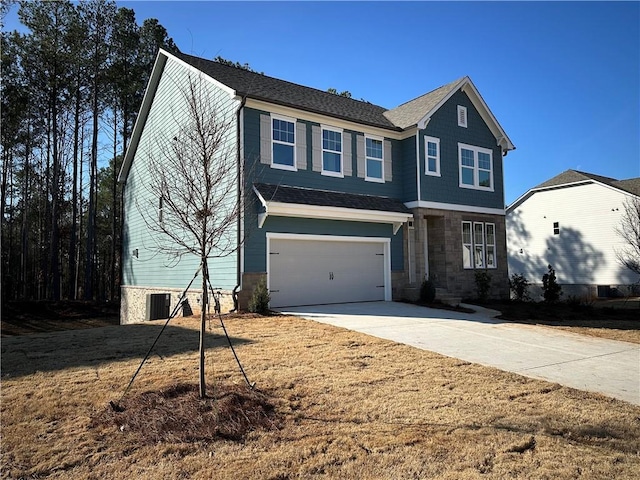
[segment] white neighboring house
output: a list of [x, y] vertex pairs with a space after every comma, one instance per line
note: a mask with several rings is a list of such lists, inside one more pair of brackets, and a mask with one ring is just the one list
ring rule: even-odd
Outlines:
[[[564, 300], [570, 296], [585, 297], [625, 295], [639, 286], [639, 276], [621, 265], [616, 258], [616, 253], [625, 244], [616, 231], [623, 217], [625, 200], [640, 197], [640, 178], [620, 180], [572, 170], [568, 170], [528, 191], [507, 208], [506, 220], [509, 275], [523, 274], [532, 285], [541, 285], [543, 275], [547, 272], [549, 263], [555, 269], [557, 280], [562, 286]], [[536, 299], [536, 289], [530, 289], [531, 298]]]

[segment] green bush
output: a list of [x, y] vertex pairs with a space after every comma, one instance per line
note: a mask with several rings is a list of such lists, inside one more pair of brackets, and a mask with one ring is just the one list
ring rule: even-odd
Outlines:
[[424, 280], [421, 285], [420, 292], [420, 301], [426, 303], [432, 303], [435, 301], [436, 293], [436, 288], [434, 284], [431, 280]]
[[489, 293], [491, 286], [491, 282], [492, 276], [485, 271], [477, 271], [475, 274], [475, 280], [476, 288], [478, 299], [482, 302], [486, 302], [489, 297]]
[[544, 274], [542, 278], [542, 284], [543, 294], [545, 301], [549, 303], [553, 303], [557, 302], [562, 294], [562, 288], [557, 282], [555, 271], [549, 263], [548, 268], [548, 273]]
[[528, 291], [529, 283], [526, 277], [522, 274], [514, 274], [509, 278], [509, 283], [510, 289], [514, 295], [516, 301], [527, 301], [531, 300]]
[[270, 297], [266, 282], [263, 278], [256, 286], [253, 291], [248, 306], [249, 311], [253, 313], [258, 313], [263, 315], [268, 314], [270, 310], [269, 307]]

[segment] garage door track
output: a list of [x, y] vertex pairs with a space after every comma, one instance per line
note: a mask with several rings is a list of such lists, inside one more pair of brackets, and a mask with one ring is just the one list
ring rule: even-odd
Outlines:
[[586, 336], [544, 327], [514, 323], [493, 318], [498, 313], [472, 306], [476, 313], [470, 314], [429, 308], [395, 302], [369, 302], [344, 304], [282, 308], [282, 312], [345, 328], [472, 362], [494, 367], [526, 376], [549, 381], [578, 389], [595, 392], [640, 405], [640, 345]]

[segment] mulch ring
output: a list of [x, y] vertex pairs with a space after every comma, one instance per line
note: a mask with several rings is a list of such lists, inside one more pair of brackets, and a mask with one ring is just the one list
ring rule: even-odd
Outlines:
[[280, 424], [273, 405], [267, 396], [245, 385], [227, 384], [207, 385], [208, 398], [199, 398], [199, 389], [197, 384], [180, 383], [158, 391], [150, 391], [126, 398], [114, 404], [115, 408], [109, 405], [95, 416], [92, 423], [93, 427], [102, 426], [115, 429], [127, 435], [134, 435], [142, 444], [171, 443], [207, 443], [217, 440], [242, 441], [251, 431], [278, 429]]

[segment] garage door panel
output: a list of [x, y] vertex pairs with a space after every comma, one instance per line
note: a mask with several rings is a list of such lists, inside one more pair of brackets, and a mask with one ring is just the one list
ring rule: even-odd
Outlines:
[[269, 281], [273, 307], [312, 304], [384, 300], [385, 296], [384, 273], [385, 263], [384, 242], [333, 241], [286, 239], [271, 239]]

